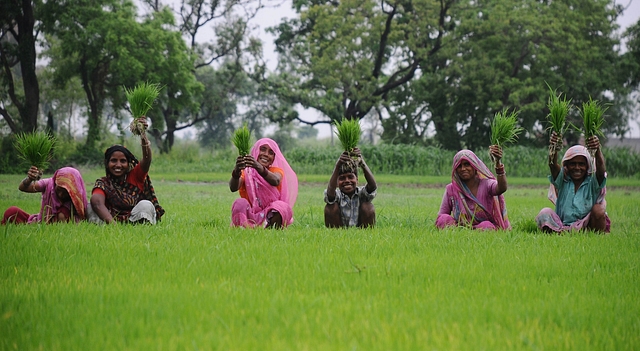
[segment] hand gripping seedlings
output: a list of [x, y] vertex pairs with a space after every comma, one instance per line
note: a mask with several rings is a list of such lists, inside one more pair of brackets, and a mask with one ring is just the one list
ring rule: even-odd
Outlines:
[[549, 113], [546, 118], [548, 122], [550, 130], [558, 135], [558, 143], [549, 146], [549, 154], [552, 155], [560, 151], [562, 144], [562, 137], [572, 124], [566, 122], [566, 118], [572, 108], [571, 101], [566, 99], [566, 94], [563, 98], [561, 93], [559, 94], [548, 85], [549, 89], [549, 98], [547, 106], [549, 109]]
[[133, 116], [133, 120], [129, 127], [130, 131], [135, 135], [142, 135], [145, 131], [145, 127], [138, 119], [143, 116], [146, 116], [147, 112], [151, 109], [154, 102], [158, 96], [161, 89], [160, 85], [146, 82], [137, 85], [135, 88], [131, 89], [124, 88], [127, 99], [129, 103], [131, 112]]
[[334, 122], [336, 129], [335, 135], [336, 134], [344, 150], [350, 153], [352, 157], [352, 163], [347, 165], [353, 169], [357, 169], [361, 162], [361, 158], [357, 157], [354, 158], [355, 155], [352, 154], [353, 150], [357, 147], [361, 136], [361, 131], [360, 124], [358, 119], [342, 119], [341, 123], [337, 121]]
[[[519, 135], [523, 130], [523, 128], [517, 126], [517, 117], [518, 113], [515, 109], [511, 112], [504, 108], [503, 110], [495, 114], [494, 118], [491, 124], [491, 144], [499, 146], [501, 148], [508, 143], [515, 143]], [[497, 164], [496, 160], [493, 160], [494, 164]]]
[[[590, 98], [588, 102], [584, 102], [580, 111], [582, 117], [583, 123], [583, 129], [585, 140], [586, 140], [595, 135], [600, 136], [605, 136], [601, 130], [604, 123], [604, 113], [607, 108], [603, 108], [599, 103], [599, 102]], [[594, 158], [596, 150], [589, 149], [590, 155]]]
[[232, 137], [232, 141], [234, 145], [238, 150], [239, 156], [244, 156], [249, 155], [250, 151], [250, 132], [245, 123], [242, 127], [234, 131], [234, 133]]
[[53, 156], [53, 150], [55, 143], [55, 137], [45, 132], [34, 132], [32, 133], [22, 133], [17, 135], [14, 144], [20, 158], [26, 162], [42, 171], [46, 169], [49, 165], [49, 163]]

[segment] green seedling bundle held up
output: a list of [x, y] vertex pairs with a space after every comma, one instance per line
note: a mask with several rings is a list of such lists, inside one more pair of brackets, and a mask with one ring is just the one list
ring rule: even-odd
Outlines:
[[[590, 98], [589, 101], [583, 103], [580, 112], [582, 117], [583, 123], [583, 130], [585, 141], [594, 135], [599, 136], [604, 136], [602, 131], [602, 127], [604, 123], [604, 113], [607, 108], [603, 108], [599, 102]], [[595, 150], [589, 149], [592, 157], [596, 156], [595, 155]]]
[[563, 98], [562, 93], [558, 93], [549, 86], [550, 93], [547, 106], [549, 110], [549, 114], [547, 116], [547, 121], [549, 125], [548, 129], [558, 134], [559, 140], [557, 144], [551, 145], [548, 147], [550, 148], [549, 152], [553, 154], [557, 153], [561, 149], [563, 136], [572, 124], [566, 122], [566, 119], [572, 107], [571, 100], [567, 100], [566, 95]]
[[[491, 144], [496, 145], [502, 148], [508, 143], [516, 143], [518, 136], [523, 130], [523, 128], [517, 126], [517, 119], [518, 113], [515, 109], [511, 112], [504, 108], [503, 110], [495, 114], [494, 118], [491, 124]], [[498, 164], [494, 159], [494, 163]]]
[[[336, 134], [343, 148], [343, 150], [352, 153], [357, 146], [360, 140], [362, 132], [360, 127], [359, 120], [355, 119], [342, 119], [342, 121], [335, 121], [334, 124], [336, 128]], [[352, 163], [346, 165], [347, 167], [351, 167], [351, 169], [356, 169], [360, 164], [360, 159], [352, 155]]]
[[134, 89], [129, 89], [125, 88], [125, 93], [130, 106], [130, 109], [133, 116], [133, 120], [129, 127], [131, 132], [135, 135], [140, 135], [145, 132], [145, 128], [143, 124], [138, 121], [139, 118], [146, 115], [151, 108], [155, 100], [159, 95], [161, 88], [158, 84], [145, 82], [137, 85]]
[[250, 132], [246, 124], [240, 128], [234, 131], [234, 133], [232, 137], [232, 141], [234, 145], [238, 150], [239, 155], [242, 156], [249, 155], [250, 151]]
[[54, 136], [44, 132], [34, 132], [32, 133], [21, 133], [17, 135], [15, 140], [14, 145], [18, 153], [19, 158], [23, 160], [31, 166], [37, 167], [41, 172], [48, 168], [53, 155], [53, 151], [56, 141]]

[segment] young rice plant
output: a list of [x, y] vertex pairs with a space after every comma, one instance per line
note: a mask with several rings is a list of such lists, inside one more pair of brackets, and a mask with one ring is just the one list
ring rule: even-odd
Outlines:
[[35, 132], [31, 133], [22, 133], [17, 135], [15, 141], [14, 145], [18, 153], [19, 158], [23, 159], [26, 163], [37, 168], [42, 171], [48, 167], [50, 161], [53, 156], [53, 150], [55, 143], [55, 137], [45, 132]]
[[[344, 119], [340, 122], [336, 121], [334, 123], [336, 127], [336, 134], [344, 150], [350, 153], [356, 148], [360, 140], [361, 134], [361, 130], [359, 120], [355, 119]], [[360, 163], [360, 159], [354, 159], [352, 155], [353, 163], [346, 165], [353, 169], [357, 168]]]
[[523, 128], [517, 126], [517, 118], [518, 112], [516, 111], [509, 112], [505, 109], [495, 114], [494, 118], [491, 124], [491, 144], [502, 147], [507, 143], [515, 143], [519, 135], [523, 130]]
[[138, 121], [138, 118], [145, 116], [148, 111], [152, 108], [152, 104], [158, 96], [161, 89], [159, 84], [145, 82], [137, 85], [135, 88], [131, 89], [124, 88], [127, 99], [129, 103], [131, 112], [134, 118], [129, 127], [131, 132], [135, 135], [140, 135], [145, 132], [144, 125]]
[[[586, 140], [595, 135], [604, 136], [604, 135], [601, 129], [604, 123], [604, 112], [607, 110], [601, 106], [598, 101], [594, 100], [590, 98], [588, 102], [584, 102], [582, 105], [581, 113], [583, 121], [583, 128], [584, 135]], [[589, 150], [593, 158], [595, 155], [595, 150]]]
[[548, 85], [549, 89], [549, 100], [547, 105], [549, 109], [549, 113], [547, 116], [547, 120], [549, 124], [549, 129], [559, 135], [559, 141], [557, 144], [549, 146], [549, 152], [553, 154], [557, 153], [561, 148], [562, 138], [565, 133], [571, 124], [567, 124], [566, 118], [572, 106], [571, 101], [566, 99], [566, 94], [564, 98], [561, 93], [559, 94]]
[[246, 124], [240, 128], [234, 131], [234, 133], [232, 137], [232, 141], [234, 145], [238, 150], [240, 156], [244, 156], [250, 154], [250, 132]]

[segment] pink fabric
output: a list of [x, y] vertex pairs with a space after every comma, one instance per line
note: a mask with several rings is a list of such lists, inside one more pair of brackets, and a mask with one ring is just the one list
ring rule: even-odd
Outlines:
[[15, 206], [10, 206], [4, 213], [3, 218], [1, 223], [2, 225], [10, 223], [15, 224], [22, 224], [27, 222], [30, 216], [27, 212]]
[[[569, 225], [564, 225], [561, 219], [553, 209], [549, 208], [543, 208], [535, 219], [537, 226], [541, 229], [545, 229], [545, 228], [558, 233], [565, 231], [578, 231], [584, 229], [589, 223], [591, 213], [588, 214], [583, 218]], [[607, 214], [605, 212], [605, 218], [606, 224], [605, 229], [605, 233], [609, 233], [611, 221]]]
[[[44, 216], [46, 223], [64, 207], [69, 211], [73, 205], [77, 211], [75, 221], [78, 222], [85, 218], [86, 209], [88, 204], [85, 186], [83, 180], [79, 171], [71, 167], [65, 167], [56, 171], [52, 178], [44, 179], [39, 181], [39, 186], [44, 187], [40, 212], [29, 217], [28, 223], [41, 222]], [[71, 197], [71, 202], [62, 203], [55, 192], [56, 185], [65, 188]]]
[[261, 146], [267, 144], [275, 153], [274, 161], [271, 166], [280, 168], [284, 171], [284, 176], [281, 180], [280, 189], [270, 184], [253, 168], [245, 168], [243, 171], [243, 179], [245, 183], [248, 199], [243, 201], [245, 199], [237, 199], [232, 206], [232, 226], [241, 226], [250, 227], [265, 224], [272, 211], [276, 211], [280, 213], [283, 219], [283, 225], [290, 225], [293, 221], [293, 207], [297, 198], [298, 190], [298, 183], [297, 176], [288, 163], [282, 154], [276, 142], [268, 138], [262, 138], [255, 143], [251, 151], [251, 155], [256, 159], [258, 158]]
[[[489, 195], [494, 191], [497, 182], [494, 176], [484, 163], [470, 150], [461, 150], [453, 157], [452, 174], [452, 182], [447, 187], [436, 224], [440, 228], [438, 224], [445, 225], [451, 221], [446, 218], [439, 216], [444, 214], [451, 215], [456, 222], [461, 224], [474, 218], [474, 228], [483, 229], [493, 229], [481, 222], [485, 222], [484, 217], [496, 228], [501, 229], [510, 229], [511, 227], [507, 216], [504, 198], [502, 195], [496, 196]], [[473, 194], [459, 177], [456, 171], [457, 168], [463, 160], [467, 160], [477, 172], [480, 182], [478, 189], [479, 198], [476, 198]], [[466, 201], [469, 200], [475, 205], [472, 208]], [[450, 204], [449, 202], [450, 197], [452, 199]]]

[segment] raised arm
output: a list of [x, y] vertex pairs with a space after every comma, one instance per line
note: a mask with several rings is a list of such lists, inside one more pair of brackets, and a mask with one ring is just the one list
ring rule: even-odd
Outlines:
[[327, 197], [329, 201], [334, 202], [336, 195], [336, 189], [338, 181], [340, 170], [343, 164], [347, 163], [350, 159], [348, 152], [344, 151], [340, 156], [335, 164], [334, 169], [329, 181], [327, 188]]
[[495, 167], [495, 171], [496, 175], [497, 183], [496, 195], [500, 195], [507, 191], [508, 186], [507, 181], [504, 165], [501, 161], [503, 154], [502, 148], [497, 145], [492, 145], [488, 147], [491, 156], [495, 161], [498, 166]]
[[601, 150], [601, 145], [600, 145], [598, 137], [594, 135], [594, 136], [590, 137], [586, 142], [588, 149], [592, 150], [596, 150], [595, 155], [596, 172], [596, 177], [598, 181], [598, 184], [602, 184], [605, 178], [606, 169], [605, 160]]
[[[149, 139], [148, 139], [145, 131], [140, 136], [142, 152], [142, 157], [140, 161], [140, 165], [145, 174], [149, 172], [150, 167], [152, 159], [152, 152]], [[145, 117], [143, 116], [138, 119], [144, 126], [144, 130], [146, 131], [148, 124]]]
[[550, 170], [551, 175], [554, 180], [558, 177], [562, 166], [558, 164], [558, 157], [557, 152], [558, 154], [559, 148], [554, 147], [560, 142], [560, 137], [556, 132], [552, 132], [550, 139], [549, 146], [548, 162]]
[[377, 184], [372, 172], [371, 171], [367, 165], [363, 157], [359, 148], [354, 148], [353, 153], [358, 156], [360, 157], [360, 165], [358, 165], [362, 168], [363, 174], [367, 183], [366, 188], [367, 192], [370, 193], [374, 192], [377, 188]]
[[245, 168], [245, 164], [244, 157], [242, 156], [238, 156], [229, 182], [229, 187], [231, 192], [237, 192], [240, 186], [241, 173], [244, 168]]
[[31, 166], [27, 174], [27, 177], [20, 182], [19, 186], [19, 190], [23, 192], [29, 193], [42, 192], [44, 189], [38, 189], [36, 181], [41, 177], [42, 173], [35, 166]]

